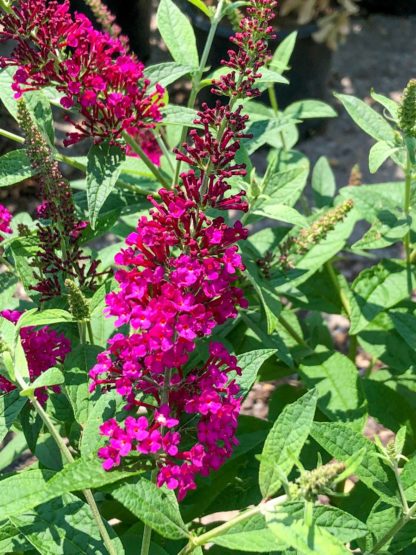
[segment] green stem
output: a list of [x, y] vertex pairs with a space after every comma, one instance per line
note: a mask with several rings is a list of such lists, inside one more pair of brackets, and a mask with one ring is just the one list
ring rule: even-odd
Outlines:
[[230, 529], [236, 525], [249, 519], [256, 514], [268, 511], [273, 511], [275, 507], [282, 504], [288, 500], [288, 496], [284, 495], [279, 497], [266, 502], [266, 503], [263, 502], [256, 506], [245, 511], [244, 511], [232, 519], [218, 526], [199, 536], [191, 538], [187, 546], [181, 551], [179, 555], [189, 555], [198, 547], [211, 542], [214, 538], [224, 534]]
[[18, 143], [23, 144], [25, 141], [26, 140], [22, 137], [6, 130], [1, 128], [0, 129], [0, 136], [2, 136], [8, 139]]
[[88, 320], [86, 324], [87, 328], [88, 335], [89, 341], [91, 345], [94, 345], [94, 337], [92, 328], [90, 319]]
[[[67, 463], [73, 463], [75, 460], [70, 451], [49, 416], [38, 401], [34, 395], [30, 400], [32, 405], [44, 423], [46, 427], [55, 441], [63, 456]], [[109, 555], [117, 555], [116, 551], [100, 514], [98, 507], [92, 493], [89, 489], [82, 490], [82, 491], [91, 511]], [[19, 385], [22, 389], [26, 389], [26, 384], [23, 379], [16, 376]]]
[[396, 461], [394, 461], [393, 468], [400, 495], [402, 503], [404, 514], [408, 514], [409, 512], [409, 508], [408, 504], [403, 487], [402, 481], [401, 480], [398, 466]]
[[172, 161], [171, 156], [165, 143], [160, 133], [157, 133], [155, 136], [158, 144], [161, 150], [165, 156], [172, 172], [173, 173], [175, 169]]
[[[150, 551], [150, 547], [152, 531], [152, 528], [146, 524], [145, 524], [143, 533], [142, 540], [140, 555], [149, 555]], [[156, 481], [157, 472], [155, 469], [152, 473], [151, 478], [151, 480], [154, 484]]]
[[392, 527], [376, 544], [371, 551], [371, 555], [378, 553], [405, 525], [416, 515], [416, 503], [411, 506], [408, 512], [402, 515]]
[[[410, 213], [411, 195], [412, 173], [412, 166], [409, 151], [407, 157], [405, 177], [405, 187], [404, 208], [404, 212], [407, 219]], [[411, 262], [410, 230], [410, 224], [409, 229], [404, 238], [404, 245], [406, 260], [408, 292], [410, 296], [412, 293]]]
[[[222, 17], [222, 11], [224, 0], [219, 0], [215, 13], [211, 20], [211, 27], [206, 41], [197, 72], [194, 75], [192, 82], [192, 88], [187, 105], [188, 108], [193, 108], [198, 94], [201, 81], [216, 32], [218, 26]], [[181, 161], [177, 161], [176, 168], [172, 185], [176, 184], [178, 182], [181, 164]], [[187, 132], [187, 128], [184, 126], [179, 143], [180, 146], [186, 140]]]
[[[273, 110], [275, 116], [277, 117], [279, 113], [279, 110], [277, 98], [275, 89], [273, 84], [272, 84], [268, 86], [268, 93], [271, 106]], [[279, 130], [279, 134], [282, 144], [284, 150], [287, 151], [287, 145], [283, 130]]]
[[336, 289], [342, 304], [348, 318], [350, 315], [351, 309], [349, 300], [343, 289], [340, 286], [337, 275], [331, 262], [325, 262], [325, 266], [331, 281]]
[[312, 353], [314, 351], [313, 350], [307, 342], [302, 338], [285, 318], [281, 314], [277, 317], [279, 322], [291, 336], [298, 344], [305, 348]]
[[170, 186], [162, 174], [156, 166], [151, 162], [142, 149], [138, 143], [128, 133], [124, 131], [122, 134], [123, 138], [126, 142], [138, 156], [139, 156], [146, 166], [153, 174], [159, 182], [160, 184], [169, 189]]

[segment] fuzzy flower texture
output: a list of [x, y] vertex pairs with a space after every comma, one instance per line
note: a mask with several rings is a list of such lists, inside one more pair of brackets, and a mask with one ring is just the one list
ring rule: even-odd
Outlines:
[[150, 82], [144, 76], [144, 65], [128, 52], [126, 42], [113, 34], [96, 30], [86, 16], [78, 13], [73, 17], [70, 12], [70, 1], [66, 0], [62, 3], [44, 0], [18, 0], [13, 4], [10, 13], [0, 13], [0, 42], [14, 40], [16, 45], [10, 57], [0, 57], [0, 67], [18, 66], [14, 79], [13, 88], [18, 99], [25, 91], [39, 89], [46, 86], [55, 86], [62, 95], [61, 103], [64, 108], [74, 108], [81, 114], [81, 120], [72, 121], [77, 131], [67, 134], [66, 145], [73, 144], [87, 137], [92, 137], [96, 143], [107, 139], [112, 143], [118, 142], [123, 131], [140, 138], [146, 130], [154, 127], [156, 122], [161, 120], [161, 108], [164, 89], [158, 85], [150, 91]]
[[[50, 368], [63, 362], [66, 356], [71, 350], [71, 345], [69, 339], [46, 326], [40, 329], [35, 329], [32, 327], [25, 327], [20, 330], [20, 336], [23, 348], [28, 364], [30, 381], [32, 382], [44, 372]], [[16, 325], [22, 313], [18, 311], [5, 310], [0, 313], [1, 316]], [[6, 378], [0, 375], [0, 392], [8, 393], [16, 389], [16, 386]], [[42, 387], [36, 390], [36, 396], [39, 402], [45, 403], [47, 399], [47, 391], [46, 387]], [[53, 388], [57, 393], [61, 389], [56, 386]]]
[[119, 466], [123, 459], [136, 460], [133, 455], [142, 454], [153, 460], [158, 470], [157, 483], [178, 490], [179, 500], [196, 487], [195, 479], [198, 474], [205, 476], [217, 469], [229, 458], [237, 442], [235, 435], [241, 400], [236, 378], [241, 372], [234, 357], [220, 343], [210, 342], [208, 359], [198, 367], [189, 369], [189, 358], [199, 339], [209, 336], [215, 327], [237, 316], [238, 307], [248, 307], [242, 291], [235, 283], [244, 267], [236, 243], [248, 235], [240, 220], [230, 226], [220, 217], [210, 217], [210, 210], [248, 210], [243, 191], [230, 195], [229, 177], [246, 175], [245, 165], [236, 163], [235, 157], [248, 119], [235, 104], [239, 99], [259, 94], [253, 86], [260, 66], [264, 64], [268, 56], [266, 41], [272, 31], [269, 25], [276, 2], [268, 0], [252, 0], [247, 17], [241, 21], [241, 32], [233, 39], [239, 50], [229, 52], [229, 60], [222, 62], [233, 70], [214, 84], [215, 93], [230, 96], [229, 106], [203, 107], [195, 123], [200, 128], [190, 132], [187, 142], [176, 152], [178, 160], [190, 166], [181, 176], [181, 183], [171, 191], [160, 189], [160, 202], [150, 199], [154, 206], [149, 217], [140, 218], [136, 231], [127, 238], [126, 245], [116, 257], [118, 290], [107, 296], [107, 315], [116, 317], [115, 326], [129, 325], [130, 334], [117, 333], [109, 342], [108, 350], [100, 354], [96, 366], [91, 370], [92, 390], [99, 386], [103, 391], [114, 389], [125, 399], [128, 415], [122, 423], [112, 418], [99, 429], [108, 442], [98, 451], [106, 471]]

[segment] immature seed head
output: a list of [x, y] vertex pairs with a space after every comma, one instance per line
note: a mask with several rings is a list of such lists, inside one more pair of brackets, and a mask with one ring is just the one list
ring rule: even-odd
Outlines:
[[70, 311], [74, 318], [79, 322], [85, 321], [90, 319], [90, 314], [88, 301], [84, 296], [82, 292], [73, 280], [68, 279], [64, 281], [68, 292], [68, 300]]
[[416, 79], [411, 79], [404, 90], [401, 104], [399, 108], [399, 125], [406, 136], [412, 137], [416, 137]]

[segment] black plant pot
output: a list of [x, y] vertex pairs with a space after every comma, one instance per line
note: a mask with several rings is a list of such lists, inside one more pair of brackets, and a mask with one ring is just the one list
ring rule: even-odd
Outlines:
[[[118, 23], [122, 29], [123, 33], [129, 37], [131, 49], [136, 53], [140, 60], [145, 61], [150, 57], [150, 25], [152, 5], [151, 7], [151, 0], [105, 0], [105, 3], [111, 11], [116, 17]], [[94, 17], [90, 10], [82, 0], [71, 0], [71, 6], [73, 10], [83, 12], [94, 21]]]
[[[289, 85], [279, 84], [275, 86], [279, 107], [284, 108], [298, 100], [310, 99], [327, 100], [329, 96], [328, 91], [328, 83], [333, 52], [325, 44], [317, 43], [312, 36], [317, 29], [316, 23], [301, 26], [282, 29], [277, 32], [277, 39], [270, 42], [270, 48], [272, 52], [276, 49], [280, 42], [294, 30], [298, 30], [298, 37], [290, 63], [291, 68], [285, 75], [290, 81]], [[220, 65], [222, 59], [227, 58], [227, 50], [234, 47], [229, 39], [234, 33], [232, 27], [224, 20], [218, 28], [207, 63], [214, 69]], [[206, 42], [210, 26], [206, 17], [202, 16], [191, 6], [186, 2], [179, 0], [178, 4], [182, 10], [188, 14], [194, 26], [198, 49], [201, 54]], [[324, 120], [308, 120], [302, 127], [302, 135], [308, 134], [324, 127]], [[218, 98], [211, 94], [209, 88], [204, 88], [198, 96], [199, 103], [205, 102], [212, 106]], [[268, 95], [264, 94], [261, 100], [265, 103], [269, 102]]]
[[381, 13], [395, 15], [407, 16], [412, 15], [416, 15], [416, 0], [361, 0], [360, 7], [362, 8], [370, 13]]

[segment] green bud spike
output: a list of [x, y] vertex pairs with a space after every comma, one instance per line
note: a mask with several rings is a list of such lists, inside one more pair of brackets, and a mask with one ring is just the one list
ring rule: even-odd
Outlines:
[[68, 291], [68, 299], [70, 311], [71, 313], [78, 322], [84, 322], [90, 320], [90, 316], [89, 305], [88, 300], [84, 296], [82, 292], [76, 284], [76, 283], [69, 279], [65, 280], [65, 285]]
[[416, 79], [411, 79], [404, 90], [401, 104], [399, 108], [399, 125], [404, 134], [409, 137], [416, 137]]
[[341, 462], [334, 462], [319, 467], [313, 470], [304, 472], [301, 475], [296, 481], [299, 488], [298, 496], [307, 500], [314, 500], [319, 495], [324, 493], [333, 486], [334, 482], [339, 474], [345, 470], [345, 464]]

